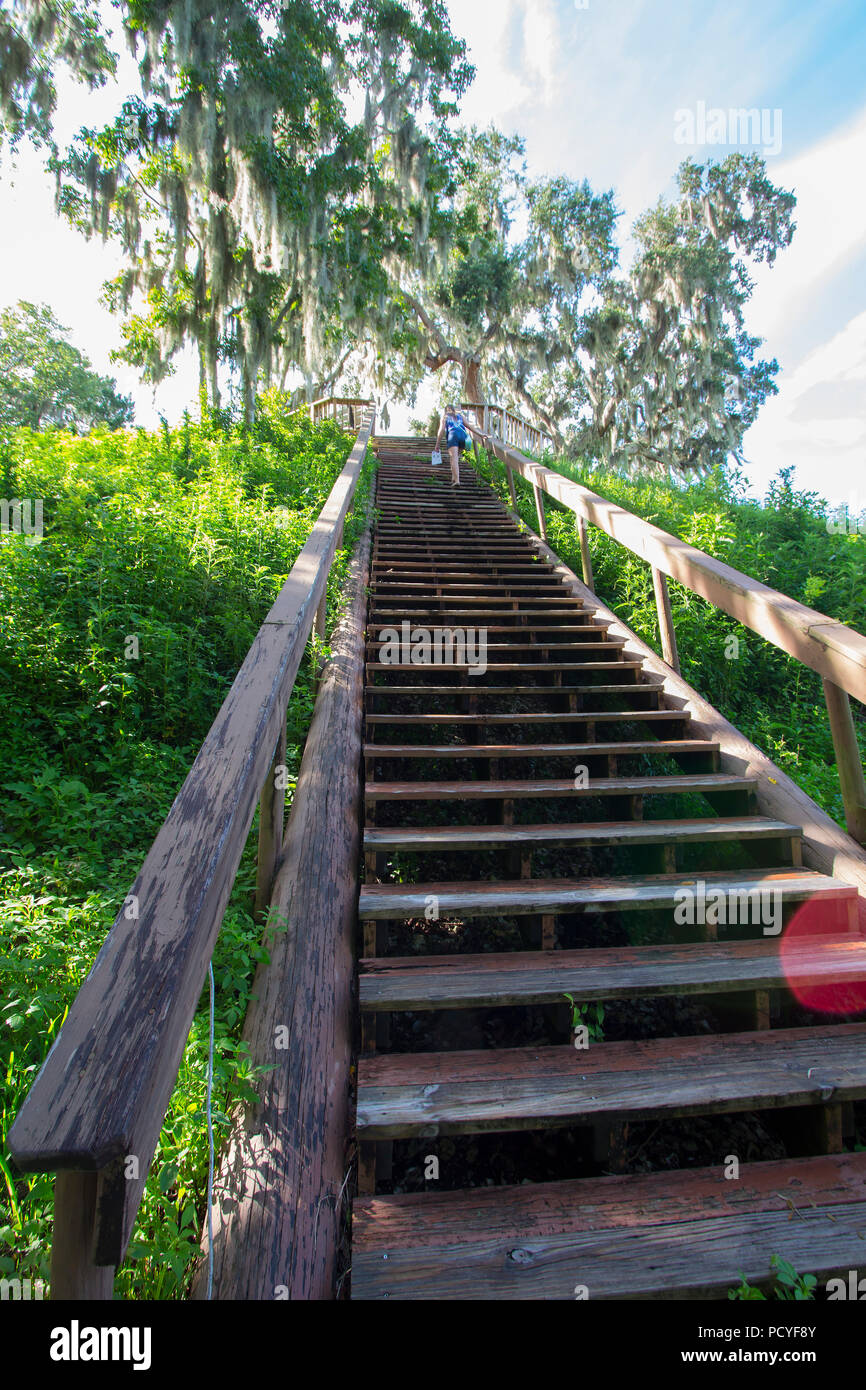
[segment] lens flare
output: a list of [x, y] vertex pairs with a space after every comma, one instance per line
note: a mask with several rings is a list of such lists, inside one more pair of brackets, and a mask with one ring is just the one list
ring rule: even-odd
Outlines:
[[[815, 897], [803, 904], [793, 916], [780, 941], [780, 962], [788, 987], [801, 1005], [813, 1011], [834, 1015], [858, 1014], [866, 1011], [866, 940], [854, 933], [845, 933], [839, 924], [839, 904]], [[838, 977], [828, 980], [828, 971]]]

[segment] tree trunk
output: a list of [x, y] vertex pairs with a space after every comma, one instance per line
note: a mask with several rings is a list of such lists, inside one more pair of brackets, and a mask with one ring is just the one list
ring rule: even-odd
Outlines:
[[463, 395], [463, 401], [468, 404], [483, 404], [480, 381], [480, 359], [473, 357], [467, 357], [462, 361], [463, 375], [462, 391]]

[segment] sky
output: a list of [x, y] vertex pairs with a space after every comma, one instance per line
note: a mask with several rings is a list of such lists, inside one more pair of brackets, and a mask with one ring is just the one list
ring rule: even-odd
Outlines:
[[[761, 354], [779, 361], [778, 395], [767, 402], [745, 441], [749, 485], [759, 496], [782, 466], [795, 465], [794, 484], [860, 510], [866, 503], [866, 5], [859, 0], [647, 0], [447, 0], [454, 30], [467, 40], [477, 76], [461, 104], [464, 120], [482, 125], [492, 122], [525, 138], [530, 174], [587, 178], [597, 190], [614, 189], [622, 215], [618, 229], [627, 262], [631, 224], [645, 209], [673, 192], [675, 171], [683, 158], [722, 158], [734, 148], [762, 152], [772, 181], [797, 194], [796, 236], [771, 269], [759, 266], [747, 315], [747, 329], [765, 340]], [[138, 423], [155, 424], [162, 413], [172, 422], [196, 396], [193, 358], [155, 392], [141, 385], [135, 372], [110, 363], [109, 353], [120, 341], [117, 321], [99, 304], [102, 282], [120, 267], [116, 251], [96, 239], [88, 242], [54, 217], [52, 183], [36, 159], [23, 151], [13, 176], [6, 167], [0, 187], [0, 306], [22, 298], [48, 304], [98, 370], [111, 372], [136, 401]], [[118, 92], [89, 94], [69, 82], [61, 85], [60, 135], [111, 116]], [[436, 393], [435, 384], [412, 409], [392, 409], [391, 429], [405, 430], [411, 416], [425, 414]], [[755, 127], [743, 130], [731, 111], [757, 111]], [[131, 86], [135, 74], [124, 54], [120, 85]]]

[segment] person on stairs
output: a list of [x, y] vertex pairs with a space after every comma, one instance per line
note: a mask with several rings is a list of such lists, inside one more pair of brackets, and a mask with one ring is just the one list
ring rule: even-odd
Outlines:
[[439, 450], [442, 437], [444, 432], [450, 457], [453, 486], [458, 486], [460, 482], [459, 455], [461, 450], [467, 447], [470, 437], [462, 415], [453, 405], [447, 405], [441, 419], [436, 441], [436, 450]]

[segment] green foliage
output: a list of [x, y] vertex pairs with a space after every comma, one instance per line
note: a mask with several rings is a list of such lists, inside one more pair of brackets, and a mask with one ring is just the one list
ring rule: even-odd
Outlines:
[[[49, 1278], [52, 1178], [10, 1172], [6, 1133], [115, 917], [267, 610], [286, 577], [347, 455], [350, 440], [329, 421], [312, 427], [304, 417], [288, 418], [272, 396], [253, 432], [188, 421], [174, 430], [43, 434], [19, 429], [0, 448], [4, 495], [45, 497], [45, 537], [38, 545], [11, 533], [0, 538], [0, 655], [3, 849], [0, 855], [0, 953], [4, 975], [0, 1011], [0, 1246], [0, 1274]], [[207, 990], [195, 1018], [148, 1182], [130, 1251], [116, 1283], [120, 1297], [180, 1298], [201, 1227], [207, 1167], [206, 1127]], [[215, 1129], [219, 1143], [232, 1105], [253, 1095], [255, 1079], [238, 1041], [255, 968], [264, 953], [251, 913], [255, 876], [255, 830], [247, 847], [216, 948]], [[287, 760], [293, 785], [312, 708], [315, 653], [303, 663], [289, 710]], [[364, 476], [329, 583], [329, 621], [333, 622], [370, 480]]]
[[590, 1041], [603, 1041], [604, 1037], [603, 1023], [605, 1014], [604, 1002], [597, 1002], [589, 1004], [577, 1004], [571, 994], [566, 993], [564, 997], [572, 1007], [572, 1031], [583, 1026], [587, 1028], [587, 1035]]
[[68, 331], [59, 324], [48, 307], [19, 301], [18, 306], [0, 311], [0, 429], [7, 430], [23, 425], [35, 430], [55, 425], [82, 434], [99, 423], [115, 428], [131, 422], [134, 411], [132, 398], [119, 395], [113, 378], [100, 376], [91, 369], [88, 359], [65, 339]]
[[13, 0], [0, 10], [0, 148], [5, 142], [14, 151], [23, 137], [38, 146], [52, 144], [52, 126], [56, 105], [55, 69], [61, 63], [79, 80], [92, 89], [103, 86], [107, 76], [116, 72], [116, 57], [109, 50], [103, 33], [97, 0]]
[[[866, 534], [828, 534], [826, 505], [817, 494], [794, 489], [789, 468], [773, 480], [763, 503], [746, 498], [742, 472], [716, 468], [704, 479], [684, 486], [656, 477], [631, 477], [590, 464], [558, 459], [554, 466], [564, 475], [777, 590], [866, 633]], [[842, 826], [845, 821], [821, 677], [673, 580], [669, 589], [683, 677], [770, 757]], [[650, 565], [594, 527], [588, 527], [596, 592], [649, 645], [661, 650]], [[548, 543], [578, 575], [582, 572], [575, 515], [546, 496]], [[530, 485], [516, 476], [520, 517], [534, 530], [537, 524]], [[494, 460], [483, 465], [503, 501], [510, 506], [504, 468]], [[862, 749], [866, 758], [866, 723], [861, 705], [852, 705]]]
[[[775, 1272], [775, 1285], [772, 1293], [776, 1300], [789, 1301], [814, 1301], [817, 1278], [811, 1274], [801, 1276], [791, 1264], [778, 1255], [772, 1255], [770, 1263]], [[728, 1299], [734, 1301], [767, 1301], [766, 1296], [761, 1290], [748, 1283], [745, 1277], [741, 1272], [739, 1285], [728, 1292]]]

